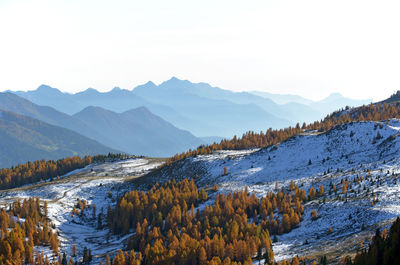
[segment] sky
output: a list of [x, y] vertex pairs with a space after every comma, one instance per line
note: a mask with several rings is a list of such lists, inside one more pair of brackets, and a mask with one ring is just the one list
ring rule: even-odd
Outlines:
[[316, 100], [336, 92], [352, 98], [381, 100], [400, 89], [400, 1], [299, 0], [251, 0], [247, 1], [225, 0], [204, 0], [200, 1], [184, 0], [109, 1], [101, 0], [37, 0], [33, 1], [15, 0], [0, 0], [0, 90], [33, 90], [43, 83], [68, 92], [78, 92], [90, 87], [106, 92], [116, 86], [127, 89], [131, 89], [150, 80], [156, 83], [160, 83], [174, 76], [194, 82], [206, 82], [219, 87], [236, 91], [256, 90], [284, 94], [296, 94]]

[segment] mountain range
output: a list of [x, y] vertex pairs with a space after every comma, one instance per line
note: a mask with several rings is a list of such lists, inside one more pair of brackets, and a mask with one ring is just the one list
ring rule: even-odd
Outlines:
[[288, 100], [281, 104], [276, 103], [273, 99], [278, 97], [270, 95], [272, 99], [268, 98], [268, 94], [263, 94], [259, 92], [235, 92], [212, 86], [206, 83], [193, 83], [187, 80], [182, 80], [174, 77], [158, 85], [148, 82], [129, 90], [122, 89], [117, 87], [108, 92], [103, 93], [91, 88], [75, 94], [64, 93], [55, 88], [43, 85], [36, 90], [26, 92], [20, 91], [12, 92], [39, 105], [50, 106], [58, 110], [72, 115], [89, 106], [96, 106], [120, 113], [135, 108], [144, 106], [157, 115], [181, 129], [187, 130], [199, 137], [217, 136], [230, 138], [234, 135], [239, 135], [250, 130], [257, 131], [294, 125], [298, 122], [311, 122], [318, 119], [335, 110], [347, 106], [356, 106], [369, 103], [371, 100], [354, 100], [346, 98], [338, 94], [333, 94], [321, 101], [315, 102], [292, 95], [287, 95]]
[[256, 91], [251, 91], [251, 93], [262, 97], [270, 99], [274, 101], [279, 104], [287, 106], [294, 104], [299, 104], [307, 106], [318, 113], [323, 114], [327, 114], [339, 109], [347, 106], [352, 107], [360, 106], [362, 105], [371, 103], [373, 99], [360, 100], [356, 99], [352, 99], [344, 97], [339, 93], [332, 93], [327, 97], [319, 101], [314, 101], [302, 97], [297, 95], [287, 94], [274, 94], [266, 92]]
[[[129, 90], [116, 87], [107, 92], [100, 92], [92, 88], [74, 94], [66, 93], [44, 84], [31, 91], [11, 91], [0, 93], [0, 109], [26, 117], [19, 120], [21, 128], [25, 128], [23, 121], [30, 117], [47, 126], [58, 126], [59, 130], [66, 130], [59, 134], [67, 134], [73, 131], [81, 137], [89, 138], [103, 147], [93, 147], [93, 151], [98, 150], [121, 152], [139, 155], [166, 157], [195, 148], [201, 145], [238, 135], [248, 131], [264, 131], [269, 128], [280, 128], [294, 125], [298, 122], [309, 122], [320, 119], [330, 112], [347, 105], [352, 106], [366, 104], [369, 100], [352, 100], [335, 93], [321, 101], [316, 102], [294, 95], [280, 95], [254, 91], [250, 92], [235, 92], [212, 86], [206, 83], [194, 83], [174, 77], [158, 85], [148, 82]], [[66, 152], [43, 152], [39, 149], [29, 153], [42, 154], [42, 158], [57, 158], [57, 153], [60, 157]], [[12, 135], [13, 125], [4, 123], [2, 129], [5, 134]], [[20, 162], [25, 161], [18, 150], [16, 157], [8, 161]], [[72, 153], [81, 154], [86, 152], [71, 147]], [[54, 135], [46, 135], [47, 139], [58, 143]], [[41, 126], [38, 122], [36, 129]]]
[[[26, 116], [50, 125], [58, 126], [63, 129], [76, 132], [82, 137], [89, 138], [109, 147], [106, 153], [111, 152], [123, 152], [138, 155], [160, 156], [165, 157], [194, 148], [204, 143], [204, 141], [194, 136], [189, 132], [179, 129], [157, 116], [153, 114], [144, 107], [129, 110], [120, 114], [98, 107], [88, 107], [78, 113], [71, 115], [61, 112], [49, 106], [40, 106], [14, 94], [7, 92], [5, 93], [0, 93], [0, 108], [4, 110]], [[47, 153], [43, 153], [42, 158], [55, 158]], [[17, 159], [16, 162], [25, 161], [29, 161], [22, 159]], [[4, 124], [3, 131], [8, 131]]]

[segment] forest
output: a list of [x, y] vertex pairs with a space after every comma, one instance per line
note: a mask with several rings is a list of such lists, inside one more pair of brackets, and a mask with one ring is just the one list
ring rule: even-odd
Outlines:
[[[198, 190], [193, 180], [184, 179], [180, 182], [170, 181], [162, 185], [157, 184], [147, 192], [134, 190], [128, 193], [119, 200], [115, 209], [108, 208], [107, 222], [111, 232], [118, 234], [124, 234], [134, 231], [135, 233], [129, 240], [128, 249], [133, 251], [124, 253], [120, 252], [114, 259], [113, 264], [129, 264], [129, 260], [142, 261], [142, 264], [251, 264], [254, 259], [264, 259], [267, 264], [274, 260], [270, 235], [275, 235], [289, 232], [299, 224], [304, 210], [302, 203], [307, 200], [305, 191], [293, 186], [287, 191], [283, 190], [268, 193], [265, 197], [260, 199], [246, 190], [227, 194], [218, 194], [213, 204], [207, 203], [208, 196], [204, 189]], [[109, 256], [104, 263], [109, 263]]]
[[0, 243], [0, 264], [39, 264], [41, 265], [50, 264], [49, 257], [41, 252], [34, 253], [34, 246], [48, 246], [52, 251], [54, 256], [58, 258], [58, 241], [57, 234], [53, 232], [52, 225], [48, 220], [47, 213], [47, 202], [41, 203], [39, 198], [24, 199], [22, 202], [17, 200], [10, 205], [8, 210], [0, 209], [0, 230], [1, 234]]
[[73, 157], [69, 157], [55, 161], [53, 160], [40, 160], [17, 165], [13, 167], [0, 169], [0, 189], [8, 189], [17, 187], [28, 184], [56, 179], [65, 174], [74, 170], [82, 168], [93, 163], [95, 163], [125, 159], [132, 157], [125, 154], [109, 154], [107, 155], [86, 156], [82, 158], [78, 156]]

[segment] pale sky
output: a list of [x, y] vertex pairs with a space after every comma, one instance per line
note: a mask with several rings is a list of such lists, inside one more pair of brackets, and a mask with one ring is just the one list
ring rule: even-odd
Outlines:
[[313, 99], [319, 99], [333, 92], [339, 92], [348, 97], [382, 99], [387, 97], [400, 87], [400, 1], [304, 0], [285, 1], [251, 0], [247, 1], [221, 0], [192, 1], [188, 0], [131, 0], [123, 1], [87, 0], [41, 1], [0, 0], [0, 90], [31, 90], [42, 84], [48, 84], [63, 91], [76, 92], [92, 87], [105, 92], [116, 86], [129, 89], [150, 80], [159, 83], [173, 76], [195, 82], [206, 82], [219, 87], [237, 91], [252, 90], [297, 94]]

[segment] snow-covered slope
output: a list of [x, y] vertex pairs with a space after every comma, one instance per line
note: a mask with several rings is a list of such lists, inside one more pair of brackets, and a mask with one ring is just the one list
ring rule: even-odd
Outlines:
[[[139, 159], [131, 159], [118, 162], [95, 165], [91, 165], [83, 169], [72, 172], [60, 178], [60, 181], [56, 181], [29, 186], [1, 192], [0, 195], [0, 205], [5, 206], [11, 201], [31, 197], [38, 197], [48, 202], [48, 210], [50, 219], [60, 234], [61, 246], [61, 251], [71, 255], [72, 253], [72, 245], [76, 243], [78, 251], [78, 256], [82, 256], [82, 252], [84, 247], [90, 248], [95, 259], [123, 248], [125, 240], [128, 236], [122, 238], [111, 235], [105, 227], [102, 229], [97, 229], [97, 218], [92, 217], [92, 208], [89, 208], [84, 211], [84, 217], [72, 216], [72, 210], [78, 199], [86, 201], [90, 205], [96, 204], [96, 217], [101, 213], [103, 214], [102, 220], [104, 224], [108, 206], [114, 206], [116, 198], [135, 187], [131, 180], [141, 176], [162, 163], [158, 159]], [[51, 257], [51, 251], [45, 248], [37, 249], [43, 251]]]
[[[383, 122], [362, 122], [346, 124], [336, 127], [326, 133], [322, 134], [311, 132], [295, 136], [277, 145], [261, 149], [238, 151], [220, 151], [210, 155], [189, 158], [177, 164], [173, 169], [160, 173], [173, 172], [174, 177], [189, 175], [195, 169], [203, 173], [201, 182], [208, 183], [214, 182], [227, 186], [235, 186], [242, 187], [250, 185], [275, 181], [285, 181], [313, 176], [322, 176], [325, 171], [339, 169], [353, 168], [360, 164], [371, 163], [376, 161], [392, 159], [400, 156], [400, 138], [394, 137], [399, 134], [400, 126], [400, 121], [392, 120], [387, 124]], [[223, 177], [224, 167], [228, 168], [228, 174]], [[381, 135], [380, 140], [375, 136]]]
[[[309, 132], [293, 137], [282, 143], [262, 149], [241, 151], [222, 151], [209, 155], [186, 159], [152, 174], [151, 178], [158, 179], [193, 177], [197, 173], [199, 185], [210, 185], [218, 184], [220, 193], [243, 189], [247, 185], [250, 191], [262, 196], [275, 188], [275, 184], [277, 180], [279, 188], [288, 188], [291, 179], [295, 180], [295, 184], [308, 191], [312, 184], [316, 188], [323, 184], [326, 195], [323, 200], [306, 203], [304, 218], [300, 227], [287, 234], [278, 237], [279, 242], [273, 245], [277, 260], [295, 255], [317, 255], [327, 254], [335, 258], [336, 252], [343, 254], [343, 249], [350, 251], [369, 238], [378, 226], [384, 225], [400, 214], [400, 186], [395, 179], [400, 172], [400, 120], [391, 120], [387, 122], [362, 122], [340, 125], [325, 133]], [[351, 184], [347, 195], [341, 193], [341, 179], [347, 179]], [[315, 208], [321, 215], [320, 219], [312, 221], [310, 215]], [[328, 194], [330, 182], [337, 186], [337, 193]], [[363, 176], [364, 180], [358, 183], [351, 182], [358, 176]], [[377, 200], [373, 207], [371, 202], [374, 198]], [[366, 230], [360, 231], [363, 223]], [[223, 174], [226, 166], [228, 174]], [[370, 169], [370, 177], [366, 178]], [[332, 227], [332, 233], [327, 232]]]

